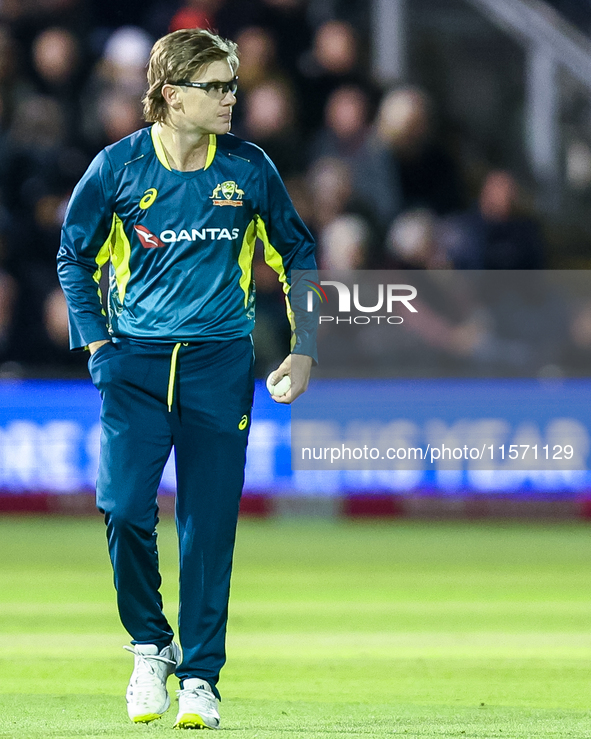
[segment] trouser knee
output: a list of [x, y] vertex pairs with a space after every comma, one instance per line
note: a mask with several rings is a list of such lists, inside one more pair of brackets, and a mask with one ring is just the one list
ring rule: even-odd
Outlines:
[[120, 506], [116, 506], [111, 509], [99, 509], [104, 515], [104, 520], [109, 532], [116, 533], [122, 535], [133, 533], [145, 536], [151, 536], [154, 532], [156, 528], [157, 520], [156, 514], [140, 516], [137, 511], [128, 507]]

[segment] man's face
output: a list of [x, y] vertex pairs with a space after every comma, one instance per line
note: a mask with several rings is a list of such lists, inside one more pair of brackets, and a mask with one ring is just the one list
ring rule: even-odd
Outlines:
[[[183, 86], [179, 86], [182, 107], [180, 111], [185, 127], [195, 133], [206, 134], [224, 134], [230, 131], [231, 125], [232, 108], [236, 102], [236, 96], [230, 91], [224, 94], [214, 89], [208, 92], [202, 89]], [[198, 74], [192, 76], [191, 81], [200, 83], [215, 82], [228, 82], [233, 79], [234, 73], [227, 59], [211, 63]]]

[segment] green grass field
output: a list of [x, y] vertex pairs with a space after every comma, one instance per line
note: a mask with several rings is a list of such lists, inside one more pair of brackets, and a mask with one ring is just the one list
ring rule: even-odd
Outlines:
[[[298, 522], [244, 522], [240, 524], [232, 593], [227, 665], [221, 680], [223, 728], [237, 739], [336, 739], [359, 736], [454, 737], [591, 737], [591, 528], [581, 524], [533, 525]], [[129, 724], [123, 697], [133, 660], [121, 647], [128, 640], [117, 619], [101, 519], [0, 518], [0, 738], [171, 736], [175, 708], [149, 727]], [[176, 544], [172, 523], [166, 520], [159, 529], [166, 609], [175, 620]]]

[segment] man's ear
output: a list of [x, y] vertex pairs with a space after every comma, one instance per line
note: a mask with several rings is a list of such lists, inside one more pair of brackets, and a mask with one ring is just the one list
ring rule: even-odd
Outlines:
[[178, 87], [167, 83], [163, 85], [162, 90], [162, 95], [167, 105], [174, 109], [178, 109], [182, 107], [182, 103], [180, 95], [180, 91]]

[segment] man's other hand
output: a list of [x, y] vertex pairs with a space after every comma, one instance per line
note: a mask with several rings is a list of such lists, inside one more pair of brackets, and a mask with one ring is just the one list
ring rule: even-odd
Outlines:
[[284, 376], [289, 375], [291, 382], [291, 387], [284, 395], [280, 396], [272, 395], [273, 400], [278, 403], [286, 404], [290, 404], [300, 395], [306, 391], [309, 383], [312, 358], [306, 355], [298, 354], [289, 354], [282, 363], [270, 376], [272, 384], [277, 384]]

